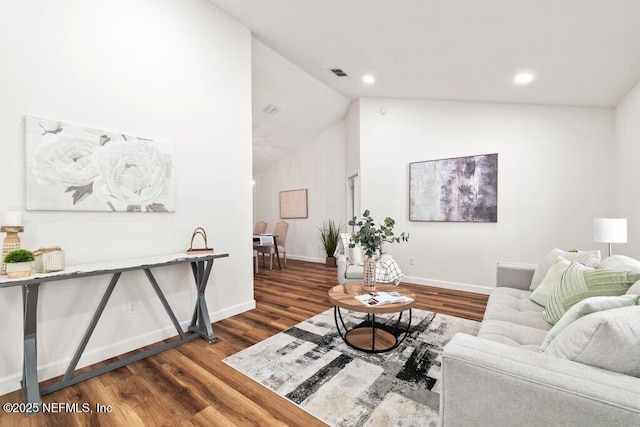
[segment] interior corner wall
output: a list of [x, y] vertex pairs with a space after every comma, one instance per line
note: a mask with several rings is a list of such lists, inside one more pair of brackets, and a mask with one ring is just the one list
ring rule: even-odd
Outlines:
[[345, 120], [345, 127], [346, 143], [345, 156], [346, 176], [349, 177], [358, 174], [360, 167], [360, 98], [353, 100], [347, 112]]
[[[29, 211], [24, 214], [25, 231], [21, 235], [23, 247], [31, 249], [61, 245], [70, 264], [184, 252], [189, 246], [192, 231], [200, 225], [206, 229], [210, 243], [217, 252], [228, 252], [231, 257], [216, 260], [206, 293], [212, 322], [254, 307], [250, 233], [252, 224], [251, 161], [252, 152], [251, 93], [251, 32], [204, 0], [71, 0], [67, 1], [27, 0], [18, 2], [3, 1], [0, 8], [2, 66], [0, 70], [0, 149], [2, 153], [0, 220], [9, 209], [25, 208], [25, 114], [78, 125], [139, 136], [176, 144], [176, 213], [160, 213]], [[143, 272], [123, 273], [79, 365], [84, 366], [177, 334]], [[42, 284], [38, 304], [38, 359], [40, 381], [63, 373], [86, 328], [109, 281], [107, 276]], [[22, 366], [22, 317], [20, 288], [0, 289], [0, 395], [19, 388]], [[196, 292], [188, 264], [153, 270], [179, 321], [188, 324], [192, 316]], [[127, 316], [126, 303], [137, 302], [137, 314]]]
[[[406, 282], [440, 285], [465, 290], [486, 292], [495, 286], [496, 262], [507, 261], [537, 263], [552, 247], [606, 250], [606, 245], [592, 242], [592, 218], [612, 213], [614, 204], [613, 152], [615, 119], [613, 109], [458, 102], [362, 98], [360, 102], [360, 156], [362, 209], [369, 209], [377, 221], [389, 215], [396, 220], [396, 230], [410, 233], [410, 242], [385, 246], [385, 251], [394, 255], [404, 273]], [[410, 222], [408, 218], [409, 194], [409, 163], [413, 162], [482, 154], [499, 153], [498, 190], [498, 223]], [[415, 257], [415, 265], [409, 265], [409, 257]], [[381, 106], [386, 108], [386, 114], [381, 114]]]
[[[344, 224], [346, 214], [345, 199], [345, 122], [341, 121], [271, 166], [258, 174], [258, 186], [254, 189], [256, 202], [255, 209], [256, 214], [255, 221], [263, 220], [268, 223], [267, 231], [271, 232], [276, 223], [282, 221], [289, 223], [286, 245], [287, 258], [324, 263], [326, 255], [320, 241], [318, 228], [325, 221], [331, 219]], [[308, 218], [280, 219], [279, 192], [293, 189], [308, 189]]]
[[616, 107], [616, 144], [615, 151], [616, 155], [614, 168], [616, 199], [616, 212], [610, 214], [616, 217], [627, 218], [627, 244], [613, 244], [613, 254], [622, 254], [636, 258], [640, 258], [640, 193], [637, 186], [640, 181], [640, 169], [638, 165], [640, 161], [640, 83], [638, 83]]

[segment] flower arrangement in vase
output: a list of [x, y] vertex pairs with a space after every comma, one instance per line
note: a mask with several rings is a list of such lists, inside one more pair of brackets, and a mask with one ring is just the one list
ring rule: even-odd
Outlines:
[[363, 278], [363, 289], [368, 292], [375, 291], [376, 287], [375, 277], [376, 269], [376, 261], [374, 256], [380, 252], [383, 243], [405, 242], [409, 240], [409, 235], [402, 232], [399, 236], [395, 236], [393, 230], [396, 222], [390, 217], [386, 217], [383, 224], [376, 224], [374, 220], [370, 215], [370, 210], [365, 210], [360, 221], [355, 217], [349, 221], [348, 225], [359, 227], [357, 231], [352, 234], [352, 242], [349, 246], [353, 248], [357, 243], [361, 246], [365, 254]]

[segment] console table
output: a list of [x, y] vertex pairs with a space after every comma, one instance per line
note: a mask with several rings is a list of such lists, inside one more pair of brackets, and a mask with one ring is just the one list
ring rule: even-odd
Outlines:
[[[23, 372], [21, 384], [24, 399], [32, 413], [37, 413], [43, 396], [118, 368], [193, 340], [199, 337], [210, 343], [217, 339], [212, 329], [205, 297], [205, 291], [210, 273], [215, 259], [230, 256], [224, 253], [220, 254], [192, 255], [177, 254], [89, 264], [67, 267], [64, 271], [53, 273], [37, 274], [27, 278], [9, 279], [5, 276], [0, 277], [0, 288], [21, 287], [23, 304], [23, 343], [24, 347], [23, 362]], [[143, 270], [177, 331], [179, 338], [172, 341], [74, 376], [77, 365], [122, 273], [136, 270]], [[36, 338], [38, 290], [43, 283], [82, 278], [99, 275], [113, 275], [79, 345], [62, 379], [56, 383], [40, 388], [37, 367], [37, 342]], [[190, 326], [184, 331], [168, 303], [153, 274], [150, 269], [185, 263], [190, 263], [197, 291], [194, 310]]]

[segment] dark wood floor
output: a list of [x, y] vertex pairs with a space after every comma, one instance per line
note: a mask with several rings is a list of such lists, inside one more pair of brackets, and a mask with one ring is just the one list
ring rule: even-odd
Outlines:
[[[222, 359], [271, 336], [331, 307], [327, 297], [328, 290], [337, 284], [335, 269], [318, 264], [289, 260], [289, 266], [281, 271], [261, 271], [255, 278], [256, 309], [213, 324], [218, 340], [212, 344], [197, 340], [159, 354], [44, 397], [43, 402], [88, 403], [94, 410], [96, 403], [112, 406], [112, 412], [85, 414], [53, 413], [27, 417], [23, 415], [0, 412], [0, 426], [161, 426], [234, 426], [238, 425], [269, 426], [318, 426], [324, 424], [291, 403], [227, 366]], [[417, 308], [478, 320], [481, 320], [486, 304], [487, 296], [426, 286], [402, 284], [417, 294]], [[21, 392], [15, 392], [0, 397], [0, 402], [21, 402]]]

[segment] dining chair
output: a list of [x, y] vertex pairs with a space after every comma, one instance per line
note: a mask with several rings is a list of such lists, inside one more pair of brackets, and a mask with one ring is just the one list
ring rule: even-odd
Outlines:
[[254, 228], [253, 235], [258, 235], [266, 233], [267, 223], [263, 221], [259, 221], [255, 223]]
[[[286, 248], [286, 242], [288, 227], [289, 224], [286, 222], [278, 222], [275, 226], [273, 231], [273, 235], [276, 236], [276, 240], [278, 245], [278, 253], [284, 257], [284, 263], [287, 267]], [[259, 246], [255, 249], [262, 254], [263, 262], [264, 267], [264, 256], [269, 253], [270, 259], [270, 271], [273, 267], [273, 257], [275, 254], [275, 248], [273, 244], [268, 246]]]

